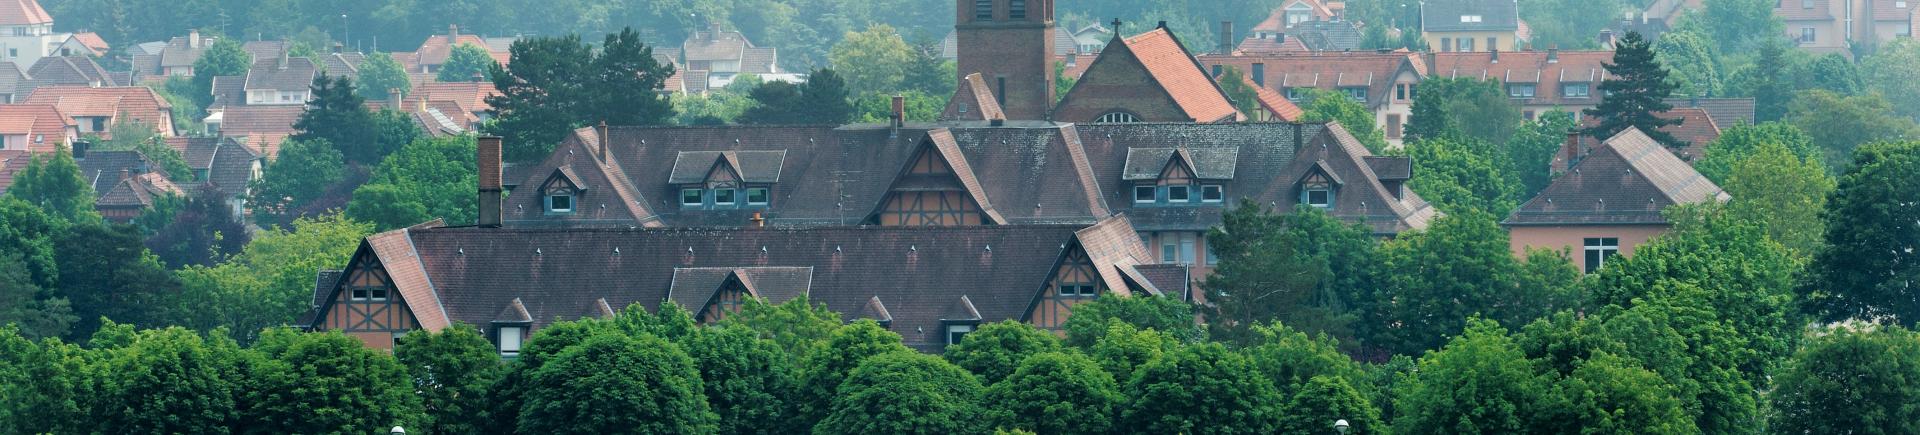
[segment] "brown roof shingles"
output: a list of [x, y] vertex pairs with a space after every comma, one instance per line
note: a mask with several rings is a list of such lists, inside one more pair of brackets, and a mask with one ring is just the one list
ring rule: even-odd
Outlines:
[[1636, 129], [1630, 128], [1604, 142], [1541, 192], [1512, 213], [1503, 224], [1510, 225], [1663, 225], [1667, 222], [1660, 212], [1670, 205], [1725, 200], [1729, 198], [1721, 189], [1660, 144]]
[[[1405, 52], [1378, 53], [1374, 52], [1299, 52], [1295, 53], [1245, 53], [1233, 56], [1205, 55], [1199, 57], [1200, 61], [1208, 66], [1223, 65], [1235, 67], [1257, 82], [1264, 82], [1266, 88], [1283, 93], [1289, 88], [1312, 88], [1337, 92], [1343, 87], [1362, 87], [1367, 89], [1367, 108], [1377, 109], [1389, 101], [1396, 77], [1402, 73], [1426, 74], [1425, 62], [1416, 54]], [[1261, 76], [1256, 79], [1253, 64], [1263, 64]]]
[[223, 110], [221, 130], [221, 136], [231, 138], [246, 137], [245, 143], [266, 158], [273, 159], [285, 138], [293, 134], [295, 130], [293, 126], [304, 111], [305, 107], [298, 105], [276, 105], [274, 106], [229, 106]]
[[50, 153], [54, 151], [54, 145], [61, 143], [71, 143], [77, 134], [74, 121], [66, 114], [61, 112], [58, 106], [51, 104], [0, 104], [0, 135], [26, 135], [26, 151], [37, 153]]
[[[1480, 80], [1497, 80], [1503, 83], [1536, 83], [1534, 98], [1516, 101], [1526, 105], [1556, 105], [1581, 107], [1599, 104], [1599, 83], [1609, 77], [1603, 65], [1611, 61], [1614, 53], [1610, 51], [1562, 51], [1553, 52], [1529, 51], [1496, 53], [1482, 52], [1463, 52], [1429, 53], [1430, 75], [1442, 78], [1464, 78]], [[1589, 83], [1587, 97], [1569, 97], [1564, 94], [1563, 84], [1574, 84]]]
[[[47, 104], [57, 106], [63, 114], [72, 117], [100, 117], [111, 118], [113, 123], [137, 121], [155, 128], [161, 136], [173, 136], [172, 105], [151, 89], [143, 86], [121, 87], [95, 87], [62, 85], [40, 88], [23, 103], [28, 104]], [[109, 130], [95, 133], [105, 138], [112, 138]]]

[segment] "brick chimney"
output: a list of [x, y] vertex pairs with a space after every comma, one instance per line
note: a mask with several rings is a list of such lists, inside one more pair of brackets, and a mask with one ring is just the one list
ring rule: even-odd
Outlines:
[[609, 161], [610, 139], [610, 129], [608, 124], [603, 120], [599, 122], [596, 128], [598, 148], [595, 150], [602, 161]]
[[1577, 162], [1579, 143], [1581, 136], [1578, 130], [1568, 130], [1566, 133], [1566, 138], [1560, 150], [1555, 156], [1550, 165], [1550, 173], [1556, 175], [1565, 173]]
[[402, 110], [403, 98], [403, 94], [399, 88], [388, 88], [388, 98], [387, 107], [388, 109], [397, 111]]
[[897, 128], [904, 127], [905, 109], [905, 97], [901, 95], [896, 95], [891, 98], [891, 115], [892, 127]]
[[478, 138], [477, 168], [479, 172], [478, 187], [478, 210], [477, 225], [486, 228], [496, 228], [501, 226], [503, 213], [502, 158], [502, 138], [495, 136]]
[[1547, 63], [1552, 64], [1559, 62], [1558, 53], [1559, 50], [1556, 44], [1548, 48], [1547, 53]]
[[457, 42], [459, 34], [459, 30], [457, 24], [448, 24], [448, 43], [450, 46], [457, 45]]
[[1233, 48], [1233, 21], [1222, 21], [1221, 26], [1221, 34], [1218, 44], [1217, 53], [1223, 55], [1230, 54]]
[[201, 36], [197, 29], [190, 29], [188, 37], [188, 48], [193, 49], [198, 49], [202, 44]]

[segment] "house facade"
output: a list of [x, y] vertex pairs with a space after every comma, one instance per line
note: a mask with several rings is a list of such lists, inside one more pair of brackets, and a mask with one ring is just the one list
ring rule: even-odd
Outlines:
[[11, 151], [29, 153], [52, 153], [58, 145], [71, 145], [79, 138], [79, 131], [73, 120], [59, 110], [58, 106], [50, 104], [26, 104], [0, 104], [0, 151]]
[[44, 57], [57, 54], [59, 47], [72, 37], [68, 34], [55, 33], [53, 29], [53, 17], [35, 0], [0, 0], [0, 58], [21, 65], [32, 65]]
[[1460, 78], [1498, 81], [1503, 91], [1521, 107], [1523, 117], [1530, 120], [1549, 111], [1560, 111], [1576, 117], [1584, 110], [1597, 106], [1601, 100], [1600, 84], [1609, 77], [1604, 65], [1612, 60], [1614, 53], [1610, 51], [1579, 51], [1551, 49], [1543, 51], [1444, 52], [1427, 53], [1428, 76], [1439, 78]]
[[98, 136], [103, 139], [112, 139], [111, 127], [124, 123], [138, 123], [152, 128], [156, 134], [162, 137], [176, 136], [172, 115], [172, 105], [150, 88], [138, 86], [128, 87], [95, 87], [68, 85], [39, 87], [24, 103], [56, 106], [64, 114], [71, 117], [79, 135]]
[[1510, 0], [1432, 0], [1420, 2], [1422, 20], [1421, 25], [1422, 37], [1431, 52], [1452, 52], [1517, 51], [1524, 47], [1523, 24], [1519, 19], [1517, 2]]
[[1502, 224], [1509, 230], [1511, 246], [1516, 256], [1523, 256], [1530, 247], [1571, 252], [1576, 265], [1589, 274], [1597, 271], [1615, 255], [1631, 255], [1635, 248], [1671, 228], [1671, 224], [1660, 212], [1672, 205], [1729, 200], [1727, 194], [1662, 145], [1636, 129], [1630, 128], [1590, 149], [1581, 145], [1576, 136], [1570, 138], [1554, 161], [1552, 170], [1560, 175], [1539, 194], [1511, 213]]
[[1305, 103], [1308, 90], [1336, 92], [1360, 103], [1374, 113], [1376, 122], [1392, 146], [1401, 147], [1406, 125], [1409, 121], [1418, 84], [1429, 71], [1425, 59], [1415, 52], [1276, 52], [1256, 53], [1243, 51], [1228, 55], [1202, 55], [1197, 59], [1216, 77], [1229, 67], [1237, 69], [1259, 87], [1273, 91], [1296, 103]]

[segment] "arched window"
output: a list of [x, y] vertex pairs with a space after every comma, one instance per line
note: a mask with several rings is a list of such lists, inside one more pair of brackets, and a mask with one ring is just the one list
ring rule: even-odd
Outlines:
[[1130, 113], [1122, 112], [1112, 112], [1099, 116], [1094, 123], [1136, 123], [1141, 122], [1136, 116]]

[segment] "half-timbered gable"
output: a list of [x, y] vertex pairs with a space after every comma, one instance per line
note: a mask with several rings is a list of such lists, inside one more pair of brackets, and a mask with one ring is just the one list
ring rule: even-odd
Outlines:
[[767, 302], [778, 304], [807, 294], [812, 281], [813, 268], [809, 267], [759, 267], [731, 268], [720, 267], [716, 268], [676, 268], [667, 299], [694, 313], [696, 321], [705, 324], [712, 324], [740, 311], [747, 299], [758, 298]]
[[569, 214], [576, 211], [579, 197], [585, 193], [587, 187], [571, 167], [561, 167], [555, 169], [544, 182], [539, 185], [537, 193], [542, 199], [544, 212], [550, 214]]
[[934, 133], [901, 173], [895, 178], [891, 189], [869, 223], [885, 226], [970, 226], [1006, 223], [991, 209], [966, 157], [953, 142], [951, 135], [943, 130]]
[[765, 151], [694, 151], [682, 152], [677, 155], [668, 182], [676, 191], [672, 193], [679, 199], [678, 207], [689, 210], [764, 209], [771, 207], [773, 185], [778, 182], [786, 154], [785, 150]]
[[1131, 188], [1133, 205], [1137, 207], [1165, 206], [1169, 207], [1224, 206], [1226, 183], [1232, 181], [1239, 149], [1226, 147], [1205, 147], [1195, 148], [1181, 147], [1177, 148], [1131, 148], [1127, 150], [1123, 179]]
[[338, 331], [357, 338], [374, 348], [391, 349], [395, 340], [408, 332], [422, 329], [403, 297], [394, 285], [392, 277], [365, 243], [355, 255], [348, 268], [337, 273], [334, 283], [327, 289], [330, 293], [317, 311], [326, 315], [313, 319], [313, 328]]

